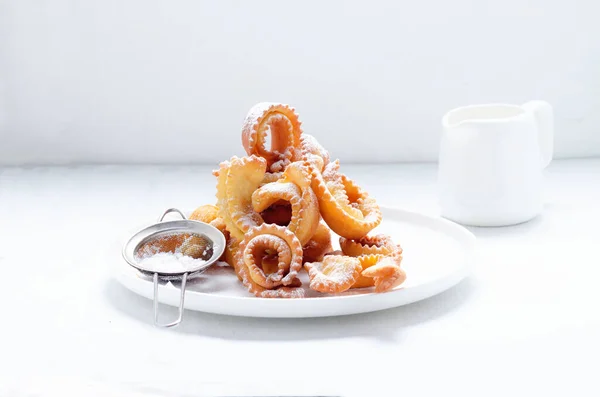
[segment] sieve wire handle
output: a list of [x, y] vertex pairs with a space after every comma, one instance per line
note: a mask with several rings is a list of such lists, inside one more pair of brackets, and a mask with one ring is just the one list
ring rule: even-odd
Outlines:
[[[184, 303], [186, 282], [187, 282], [188, 273], [187, 272], [182, 275], [181, 293], [179, 307], [179, 311], [178, 318], [174, 321], [170, 323], [163, 324], [158, 321], [158, 273], [154, 273], [153, 277], [154, 291], [153, 301], [154, 313], [154, 322], [155, 326], [164, 327], [172, 327], [177, 325], [182, 322]], [[162, 222], [167, 214], [174, 212], [179, 214], [182, 219], [187, 219], [185, 215], [179, 210], [175, 208], [169, 208], [159, 217], [158, 222]]]
[[154, 273], [153, 279], [154, 285], [154, 294], [153, 298], [154, 308], [154, 325], [161, 327], [167, 327], [166, 328], [175, 326], [182, 322], [183, 314], [184, 302], [185, 294], [185, 290], [188, 274], [187, 272], [183, 274], [181, 288], [181, 293], [179, 307], [179, 311], [178, 318], [174, 321], [170, 323], [162, 324], [158, 322], [158, 273]]
[[183, 219], [187, 219], [185, 215], [179, 210], [175, 208], [169, 208], [161, 215], [158, 221], [158, 222], [162, 222], [165, 216], [170, 213], [175, 212], [179, 214], [182, 218]]

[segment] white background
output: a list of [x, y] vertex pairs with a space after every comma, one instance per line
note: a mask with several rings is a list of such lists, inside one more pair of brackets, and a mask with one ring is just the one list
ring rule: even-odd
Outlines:
[[453, 107], [478, 102], [524, 102], [531, 99], [545, 99], [554, 105], [556, 116], [555, 157], [600, 156], [600, 26], [597, 20], [600, 9], [595, 0], [507, 0], [499, 1], [461, 0], [309, 2], [108, 0], [98, 1], [55, 0], [51, 1], [0, 0], [0, 164], [54, 163], [193, 162], [213, 163], [241, 153], [240, 127], [247, 110], [258, 101], [288, 102], [298, 109], [306, 131], [313, 134], [342, 161], [436, 161], [442, 115]]

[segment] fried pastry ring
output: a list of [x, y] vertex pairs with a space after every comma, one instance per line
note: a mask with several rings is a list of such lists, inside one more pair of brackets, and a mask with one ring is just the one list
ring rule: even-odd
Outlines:
[[298, 218], [302, 205], [302, 192], [298, 186], [290, 182], [285, 182], [279, 181], [263, 185], [252, 194], [252, 202], [253, 210], [261, 215], [267, 223], [274, 223], [280, 226], [289, 226], [292, 231], [292, 223], [295, 229], [299, 220]]
[[[302, 247], [299, 241], [293, 233], [284, 227], [271, 224], [264, 224], [249, 230], [244, 238], [240, 243], [237, 264], [246, 268], [248, 275], [252, 282], [264, 288], [271, 289], [281, 286], [287, 286], [297, 283], [297, 276], [302, 267]], [[277, 272], [266, 273], [263, 264], [265, 257], [278, 256]]]
[[283, 174], [283, 172], [266, 172], [261, 183], [261, 186], [268, 183], [275, 182], [281, 178]]
[[373, 277], [367, 277], [362, 274], [367, 269], [377, 264], [381, 260], [386, 256], [379, 254], [371, 254], [369, 255], [363, 255], [355, 257], [359, 260], [361, 266], [361, 273], [354, 283], [350, 288], [361, 288], [372, 287], [375, 285], [375, 281]]
[[318, 226], [314, 235], [303, 248], [303, 262], [320, 262], [326, 254], [333, 250], [331, 242], [331, 234], [330, 230], [325, 223], [321, 221]]
[[239, 241], [234, 238], [230, 238], [227, 242], [224, 252], [220, 260], [222, 260], [234, 269], [234, 271], [239, 280], [242, 281], [242, 279], [239, 273], [239, 268], [236, 261], [237, 254], [239, 250]]
[[310, 288], [319, 292], [326, 293], [338, 293], [346, 291], [353, 285], [360, 274], [362, 268], [358, 259], [346, 256], [331, 255], [323, 257], [322, 262], [308, 262], [303, 265], [308, 272], [310, 283]]
[[398, 250], [402, 251], [400, 247], [393, 242], [390, 236], [382, 234], [370, 235], [372, 236], [367, 235], [358, 239], [348, 239], [344, 237], [340, 237], [339, 242], [341, 248], [345, 255], [356, 257], [362, 255], [380, 254], [387, 255]]
[[373, 279], [375, 290], [378, 293], [390, 290], [402, 284], [406, 279], [406, 273], [401, 268], [397, 259], [392, 256], [386, 256], [373, 265], [362, 271], [361, 276]]
[[226, 227], [225, 223], [222, 218], [218, 217], [208, 223], [212, 226], [216, 228], [220, 231], [222, 232], [225, 237], [226, 241], [229, 241], [230, 237], [230, 234]]
[[[196, 220], [202, 222], [207, 223], [215, 227], [221, 231], [224, 236], [227, 244], [230, 238], [230, 234], [222, 218], [219, 217], [219, 211], [217, 206], [210, 204], [199, 206], [189, 217], [190, 220]], [[219, 261], [226, 261], [225, 252], [224, 252], [219, 259]]]
[[281, 226], [288, 226], [292, 219], [292, 206], [286, 201], [282, 200], [276, 202], [264, 210], [260, 212], [261, 216], [265, 223], [275, 224]]
[[[242, 129], [242, 143], [247, 155], [256, 155], [266, 159], [269, 172], [282, 172], [291, 161], [299, 157], [301, 125], [295, 110], [287, 105], [276, 103], [261, 102], [254, 105], [249, 111], [244, 121]], [[266, 137], [269, 129], [271, 134], [271, 150], [267, 149]]]
[[291, 207], [291, 218], [287, 226], [289, 230], [295, 234], [303, 245], [307, 243], [316, 231], [319, 223], [320, 217], [317, 197], [311, 187], [311, 177], [309, 165], [296, 162], [289, 165], [283, 174], [283, 178], [276, 182], [263, 185], [252, 194], [252, 200], [253, 210], [258, 213], [261, 213], [273, 205], [283, 202], [288, 202]]
[[[389, 236], [383, 235], [376, 235], [354, 240], [344, 239], [340, 238], [340, 244], [346, 255], [355, 256], [360, 262], [363, 270], [352, 288], [360, 288], [376, 286], [385, 282], [389, 281], [390, 277], [395, 277], [395, 273], [384, 273], [376, 268], [375, 273], [365, 273], [365, 271], [387, 258], [391, 258], [399, 267], [402, 260], [402, 248], [394, 243]], [[379, 276], [377, 280], [374, 275]]]
[[230, 234], [240, 241], [244, 238], [244, 234], [252, 227], [260, 225], [263, 221], [259, 214], [252, 209], [252, 194], [262, 182], [266, 169], [266, 161], [258, 156], [252, 156], [241, 158], [234, 156], [228, 161], [222, 162], [218, 171], [213, 172], [217, 177], [217, 202], [218, 212]]
[[195, 220], [200, 221], [206, 223], [210, 223], [218, 217], [218, 210], [217, 206], [211, 204], [207, 204], [199, 207], [195, 209], [189, 217], [190, 220]]
[[238, 266], [237, 273], [238, 277], [248, 289], [248, 291], [258, 297], [265, 298], [304, 298], [305, 294], [304, 289], [300, 287], [299, 282], [294, 283], [288, 287], [281, 287], [274, 289], [267, 289], [254, 282], [249, 275], [247, 266]]
[[351, 239], [358, 239], [366, 235], [373, 229], [381, 223], [382, 215], [376, 201], [350, 179], [339, 173], [339, 161], [328, 163], [322, 174], [313, 168], [312, 173], [312, 187], [318, 198], [321, 215], [329, 227], [340, 236]]
[[329, 152], [325, 149], [320, 144], [315, 137], [309, 134], [303, 133], [300, 138], [301, 144], [301, 157], [303, 161], [307, 161], [313, 165], [320, 172], [322, 172], [324, 168], [330, 161], [330, 157]]

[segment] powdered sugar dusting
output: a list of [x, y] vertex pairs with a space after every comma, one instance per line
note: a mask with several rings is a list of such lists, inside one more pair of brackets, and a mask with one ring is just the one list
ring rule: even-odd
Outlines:
[[183, 273], [200, 267], [205, 264], [212, 255], [217, 246], [201, 235], [193, 233], [175, 233], [161, 236], [150, 241], [138, 248], [135, 254], [135, 259], [142, 268], [148, 271], [162, 273], [171, 273], [178, 272]]
[[[279, 156], [280, 158], [283, 157], [282, 159], [276, 161], [272, 164], [270, 168], [270, 172], [274, 173], [283, 172], [285, 169], [290, 163], [291, 153], [290, 155], [284, 154], [283, 156]], [[287, 154], [290, 151], [286, 151]]]
[[301, 140], [302, 151], [305, 153], [310, 153], [318, 156], [322, 158], [325, 164], [329, 163], [330, 157], [329, 153], [318, 141], [315, 137], [307, 133], [303, 133], [300, 138]]
[[138, 261], [139, 265], [144, 269], [151, 272], [166, 273], [175, 273], [173, 272], [184, 273], [198, 268], [208, 262], [202, 259], [195, 259], [189, 256], [180, 253], [166, 252], [160, 252], [153, 255], [145, 257], [141, 257]]
[[299, 298], [304, 298], [306, 292], [301, 288], [288, 288], [284, 287], [277, 289], [269, 290], [265, 290], [260, 293], [260, 297], [267, 298], [292, 298], [290, 299]]
[[264, 244], [264, 245], [277, 250], [283, 250], [283, 246], [288, 247], [285, 243], [280, 237], [276, 235], [266, 234], [259, 234], [251, 239], [248, 246], [253, 248], [255, 244], [259, 243], [253, 243], [256, 239], [260, 240], [260, 244]]
[[253, 129], [265, 112], [269, 110], [275, 103], [265, 102], [261, 102], [253, 106], [248, 112], [244, 121], [242, 129], [246, 129], [250, 130]]
[[355, 271], [354, 267], [351, 267], [338, 264], [323, 265], [325, 264], [318, 262], [313, 264], [309, 273], [312, 277], [311, 282], [330, 283], [330, 282], [337, 283], [345, 283], [354, 279], [354, 275]]
[[[341, 204], [344, 208], [349, 207], [349, 201], [346, 192], [345, 188], [342, 181], [342, 176], [339, 172], [339, 163], [337, 160], [328, 164], [325, 168], [322, 174], [323, 179], [327, 188], [337, 202]], [[360, 211], [356, 211], [357, 216]]]
[[306, 263], [305, 266], [308, 270], [310, 281], [310, 288], [320, 292], [329, 293], [333, 293], [342, 292], [350, 288], [360, 274], [361, 268], [360, 262], [355, 258], [340, 256], [326, 256], [322, 262]]
[[287, 182], [273, 182], [264, 185], [255, 191], [252, 196], [253, 208], [258, 211], [261, 211], [265, 209], [270, 205], [279, 200], [284, 200], [290, 202], [291, 205], [299, 208], [292, 208], [298, 211], [299, 209], [302, 193], [299, 187], [293, 183]]
[[262, 223], [262, 220], [259, 214], [255, 213], [250, 205], [246, 205], [243, 210], [235, 210], [231, 212], [231, 216], [235, 221], [237, 225], [242, 231], [246, 231]]

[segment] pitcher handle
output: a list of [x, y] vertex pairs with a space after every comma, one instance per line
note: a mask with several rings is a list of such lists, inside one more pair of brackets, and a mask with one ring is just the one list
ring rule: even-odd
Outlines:
[[538, 129], [538, 139], [541, 155], [542, 168], [545, 168], [549, 165], [553, 158], [554, 142], [554, 119], [552, 106], [547, 102], [539, 100], [533, 100], [522, 105], [526, 111], [531, 111], [535, 117]]

